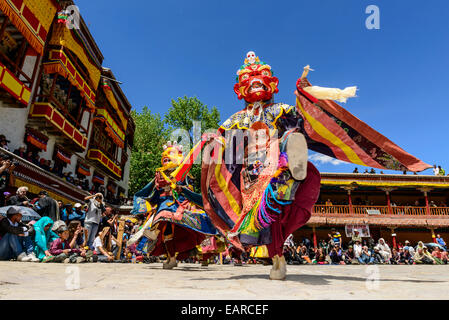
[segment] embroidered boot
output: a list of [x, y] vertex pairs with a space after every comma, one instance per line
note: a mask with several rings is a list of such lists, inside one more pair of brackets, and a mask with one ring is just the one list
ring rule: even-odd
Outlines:
[[[281, 258], [277, 255], [272, 258], [273, 260], [273, 266], [270, 272], [270, 279], [273, 280], [284, 280], [286, 275], [286, 267], [284, 266], [282, 266]], [[284, 261], [285, 264], [285, 258], [283, 261]]]

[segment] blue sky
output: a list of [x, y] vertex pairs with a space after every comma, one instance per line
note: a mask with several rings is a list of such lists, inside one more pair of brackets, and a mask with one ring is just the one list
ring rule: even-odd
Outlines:
[[[122, 87], [133, 107], [139, 111], [146, 105], [154, 112], [164, 114], [173, 99], [183, 96], [196, 96], [208, 106], [218, 106], [223, 121], [244, 106], [233, 91], [236, 70], [240, 67], [247, 52], [253, 50], [265, 62], [271, 65], [280, 82], [276, 101], [294, 104], [294, 91], [296, 79], [301, 75], [303, 66], [309, 64], [316, 70], [309, 75], [310, 82], [315, 85], [341, 88], [358, 85], [357, 96], [342, 106], [413, 155], [432, 165], [437, 164], [449, 171], [449, 117], [447, 97], [449, 90], [449, 2], [445, 0], [424, 1], [378, 0], [347, 0], [243, 1], [239, 0], [217, 1], [196, 0], [188, 1], [135, 1], [77, 0], [77, 4], [105, 58], [103, 65], [111, 68], [118, 79], [124, 82]], [[365, 27], [366, 7], [373, 4], [380, 8], [380, 30], [369, 30]], [[321, 172], [352, 172], [355, 165], [314, 161]], [[423, 172], [431, 175], [431, 169]]]

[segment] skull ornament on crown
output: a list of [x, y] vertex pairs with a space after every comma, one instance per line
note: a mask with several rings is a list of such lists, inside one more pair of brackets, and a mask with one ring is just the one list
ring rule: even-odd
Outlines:
[[172, 142], [168, 141], [166, 145], [163, 146], [163, 150], [164, 150], [162, 154], [161, 163], [164, 169], [171, 169], [175, 168], [180, 165], [183, 160], [183, 147], [182, 145], [178, 145], [176, 141]]
[[259, 101], [264, 101], [271, 100], [274, 94], [278, 92], [278, 86], [279, 80], [275, 77], [273, 77], [273, 73], [270, 66], [261, 61], [252, 50], [246, 54], [245, 64], [237, 71], [237, 82], [234, 87], [234, 90], [238, 97], [238, 99], [243, 99], [250, 104]]

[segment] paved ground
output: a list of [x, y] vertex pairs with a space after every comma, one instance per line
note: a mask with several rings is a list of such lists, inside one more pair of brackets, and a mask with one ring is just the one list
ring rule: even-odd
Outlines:
[[[238, 267], [230, 265], [212, 265], [203, 268], [197, 264], [179, 264], [179, 268], [172, 270], [162, 270], [162, 264], [105, 264], [101, 263], [72, 265], [60, 264], [39, 264], [15, 262], [0, 262], [0, 299], [201, 299], [379, 299], [449, 299], [449, 265], [435, 266], [288, 266], [288, 275], [286, 281], [269, 281], [268, 276], [271, 266], [253, 265]], [[76, 275], [72, 267], [79, 267], [79, 289], [77, 289]]]

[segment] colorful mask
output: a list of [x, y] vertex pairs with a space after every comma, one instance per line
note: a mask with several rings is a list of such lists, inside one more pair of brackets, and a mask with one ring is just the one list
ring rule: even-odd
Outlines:
[[279, 80], [275, 77], [274, 77], [270, 66], [260, 61], [259, 57], [257, 57], [253, 51], [247, 52], [247, 55], [244, 64], [237, 72], [237, 82], [233, 88], [239, 99], [245, 99], [246, 102], [251, 103], [259, 101], [264, 101], [271, 100], [274, 93], [278, 93], [278, 86]]
[[166, 145], [162, 146], [164, 150], [162, 154], [161, 163], [164, 169], [168, 169], [175, 168], [180, 165], [183, 160], [183, 149], [182, 145], [178, 145], [176, 141], [172, 144], [169, 140]]

